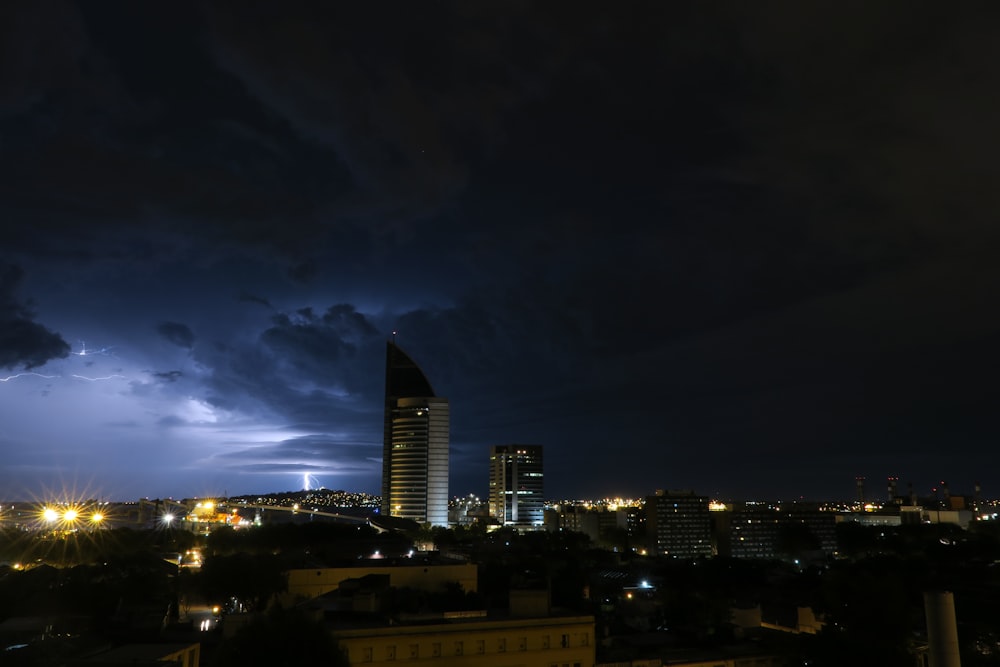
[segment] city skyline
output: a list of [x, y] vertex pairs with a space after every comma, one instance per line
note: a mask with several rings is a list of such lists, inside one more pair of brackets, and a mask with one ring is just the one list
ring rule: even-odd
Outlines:
[[971, 14], [928, 7], [767, 5], [672, 6], [656, 3], [491, 6], [456, 3], [225, 9], [210, 3], [157, 5], [55, 1], [7, 8], [0, 32], [9, 49], [0, 86], [0, 428], [0, 488], [17, 499], [73, 487], [103, 498], [236, 495], [317, 485], [375, 493], [381, 490], [386, 346], [393, 333], [450, 405], [449, 496], [486, 492], [489, 446], [531, 442], [545, 447], [545, 494], [554, 497], [644, 496], [658, 489], [689, 488], [712, 498], [852, 498], [858, 475], [878, 489], [890, 475], [924, 496], [943, 479], [959, 494], [979, 483], [986, 498], [1000, 490], [993, 383], [1000, 368], [1000, 265], [994, 81], [1000, 56], [992, 5]]

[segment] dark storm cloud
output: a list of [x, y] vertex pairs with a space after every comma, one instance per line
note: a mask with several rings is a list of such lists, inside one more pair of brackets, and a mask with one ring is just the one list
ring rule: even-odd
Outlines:
[[[300, 474], [307, 472], [327, 473], [331, 472], [331, 467], [309, 463], [301, 464], [261, 463], [232, 466], [231, 469], [238, 472], [250, 473], [293, 474]], [[337, 468], [337, 472], [370, 472], [363, 468], [356, 468], [348, 466], [343, 468]]]
[[151, 373], [153, 377], [163, 381], [173, 383], [183, 377], [183, 373], [178, 370], [170, 370], [172, 371], [160, 372], [155, 372]]
[[242, 302], [254, 303], [267, 307], [265, 308], [273, 309], [272, 305], [266, 298], [244, 291], [239, 294], [238, 300]]
[[289, 461], [308, 462], [322, 462], [316, 464], [328, 467], [374, 470], [381, 456], [381, 446], [348, 442], [326, 435], [309, 435], [282, 441], [270, 446], [257, 445], [251, 448], [231, 451], [217, 455], [217, 459], [254, 460], [266, 459], [284, 467]]
[[272, 320], [273, 326], [262, 333], [261, 340], [266, 346], [308, 377], [323, 377], [326, 372], [343, 373], [343, 358], [356, 357], [362, 344], [371, 343], [378, 330], [350, 304], [340, 304], [331, 307], [320, 316], [310, 308], [303, 308], [292, 314], [278, 314]]
[[[467, 8], [457, 22], [445, 7], [415, 7], [399, 4], [392, 6], [393, 21], [386, 21], [383, 11], [367, 7], [326, 7], [308, 16], [283, 14], [279, 21], [269, 9], [239, 13], [210, 9], [206, 12], [211, 38], [211, 49], [219, 66], [237, 78], [264, 107], [288, 121], [302, 137], [331, 149], [348, 168], [351, 190], [343, 192], [347, 211], [415, 214], [434, 210], [464, 186], [473, 154], [494, 144], [502, 131], [502, 117], [530, 93], [531, 80], [539, 74], [515, 55], [527, 45], [521, 34], [510, 34], [512, 15], [523, 11], [513, 6], [498, 16], [479, 15]], [[384, 217], [371, 221], [384, 226], [391, 221]]]
[[20, 267], [8, 264], [0, 260], [0, 367], [9, 369], [18, 368], [30, 369], [38, 367], [53, 359], [65, 358], [70, 353], [70, 347], [59, 334], [51, 331], [34, 320], [30, 305], [19, 300], [16, 294], [24, 273]]
[[179, 347], [190, 349], [194, 346], [195, 336], [188, 326], [180, 323], [170, 322], [162, 322], [157, 327], [157, 332], [164, 338], [175, 345]]
[[[106, 7], [66, 1], [5, 8], [4, 39], [13, 53], [0, 92], [0, 130], [8, 156], [1, 190], [9, 216], [59, 235], [27, 234], [8, 240], [21, 251], [57, 256], [134, 258], [143, 244], [153, 259], [173, 250], [186, 234], [216, 242], [267, 247], [291, 258], [288, 276], [300, 283], [314, 279], [317, 264], [304, 256], [318, 239], [347, 253], [363, 250], [365, 236], [410, 238], [407, 223], [447, 205], [466, 182], [471, 161], [498, 142], [505, 115], [530, 95], [539, 64], [509, 57], [523, 47], [523, 39], [505, 31], [514, 16], [474, 16], [452, 25], [429, 18], [427, 7], [409, 17], [425, 28], [399, 35], [381, 12], [363, 8], [318, 8], [316, 13], [283, 12], [279, 22], [266, 10], [235, 11], [182, 4], [139, 7], [118, 3]], [[131, 233], [136, 217], [147, 223], [142, 235]]]
[[289, 268], [288, 273], [289, 277], [296, 283], [306, 284], [312, 281], [318, 275], [319, 271], [318, 267], [312, 262], [301, 262]]
[[305, 308], [273, 316], [269, 325], [248, 341], [233, 341], [213, 346], [200, 346], [195, 355], [199, 363], [213, 371], [208, 379], [208, 399], [212, 404], [225, 409], [259, 410], [282, 419], [291, 426], [302, 429], [348, 428], [374, 431], [380, 423], [368, 413], [381, 404], [378, 395], [382, 387], [382, 372], [379, 365], [384, 354], [383, 341], [370, 321], [350, 304], [338, 304], [321, 311]]
[[[143, 368], [178, 368], [132, 384], [132, 396], [152, 402], [185, 396], [243, 418], [319, 433], [341, 433], [348, 443], [380, 442], [384, 336], [390, 329], [451, 403], [455, 473], [469, 478], [484, 444], [527, 441], [545, 444], [554, 490], [575, 483], [560, 464], [580, 452], [616, 454], [595, 464], [612, 488], [632, 479], [637, 492], [668, 485], [745, 484], [750, 470], [810, 470], [819, 449], [842, 453], [844, 479], [853, 461], [893, 455], [924, 462], [945, 443], [959, 442], [989, 463], [995, 437], [988, 381], [998, 370], [996, 178], [999, 44], [994, 6], [972, 12], [878, 5], [604, 3], [262, 6], [49, 2], [0, 8], [0, 35], [9, 52], [0, 81], [0, 203], [5, 251], [45, 265], [30, 275], [77, 309], [63, 321], [128, 325], [118, 312], [93, 313], [95, 303], [117, 304], [142, 283], [173, 286], [140, 302], [185, 322], [157, 329], [185, 357], [143, 362]], [[290, 445], [260, 450], [279, 464], [325, 449]], [[12, 295], [1, 312], [35, 332], [35, 320]], [[21, 351], [12, 356], [28, 367], [49, 357]]]
[[[9, 248], [49, 256], [134, 258], [144, 245], [157, 259], [186, 233], [216, 241], [260, 244], [276, 215], [300, 215], [314, 207], [303, 198], [319, 186], [308, 169], [293, 166], [313, 162], [312, 150], [300, 143], [286, 144], [283, 131], [255, 112], [228, 75], [201, 76], [212, 68], [198, 47], [199, 27], [188, 10], [178, 5], [134, 12], [124, 5], [98, 7], [70, 2], [44, 2], [18, 8], [5, 6], [1, 31], [10, 53], [0, 85], [0, 129], [9, 157], [2, 168], [5, 219], [23, 221], [8, 242]], [[275, 180], [274, 173], [291, 167], [301, 175], [292, 181]], [[281, 239], [275, 234], [265, 244], [286, 250], [294, 235]], [[141, 233], [134, 233], [137, 217], [148, 223]], [[161, 42], [156, 36], [171, 31], [172, 38]], [[32, 225], [38, 233], [16, 233]], [[241, 224], [227, 224], [235, 215]], [[180, 116], [191, 122], [174, 122]]]

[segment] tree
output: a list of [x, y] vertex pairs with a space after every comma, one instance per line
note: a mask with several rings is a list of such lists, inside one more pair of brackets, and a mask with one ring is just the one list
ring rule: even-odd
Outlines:
[[261, 611], [265, 609], [272, 598], [277, 594], [287, 590], [287, 579], [280, 559], [272, 555], [237, 554], [232, 556], [213, 556], [205, 560], [199, 575], [204, 593], [208, 599], [220, 601], [235, 598], [249, 611]]
[[350, 663], [331, 635], [321, 622], [296, 609], [286, 610], [277, 606], [249, 623], [220, 645], [211, 664], [215, 667], [298, 667], [302, 665], [321, 665], [332, 667], [348, 667]]
[[779, 526], [776, 538], [775, 548], [778, 553], [790, 560], [799, 560], [810, 552], [820, 551], [821, 545], [819, 540], [806, 524], [794, 522], [789, 522]]

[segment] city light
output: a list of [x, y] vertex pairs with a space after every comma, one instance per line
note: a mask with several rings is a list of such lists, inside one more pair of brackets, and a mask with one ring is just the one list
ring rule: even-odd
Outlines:
[[75, 531], [86, 523], [96, 526], [106, 520], [106, 515], [100, 508], [101, 503], [96, 503], [92, 501], [58, 501], [42, 506], [38, 511], [39, 522], [50, 529], [56, 529], [69, 532]]

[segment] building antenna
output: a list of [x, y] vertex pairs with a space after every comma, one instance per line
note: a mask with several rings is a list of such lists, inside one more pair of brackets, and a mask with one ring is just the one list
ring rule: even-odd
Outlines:
[[397, 331], [393, 330], [392, 333], [392, 342], [394, 346], [396, 343], [396, 339]]

